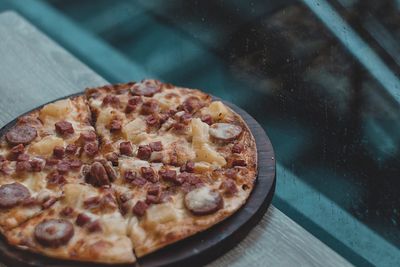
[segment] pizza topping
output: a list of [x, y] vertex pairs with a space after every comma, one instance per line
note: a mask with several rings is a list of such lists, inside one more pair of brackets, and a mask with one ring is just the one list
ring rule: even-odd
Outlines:
[[238, 191], [237, 187], [235, 183], [232, 179], [227, 179], [222, 182], [220, 187], [227, 196], [231, 196], [235, 195]]
[[62, 161], [58, 163], [56, 168], [59, 173], [64, 174], [68, 173], [68, 172], [70, 169], [70, 164], [66, 161]]
[[158, 178], [154, 171], [151, 167], [141, 167], [141, 173], [143, 178], [153, 183], [158, 182]]
[[26, 161], [20, 161], [16, 163], [16, 171], [19, 172], [29, 171], [31, 170], [31, 166], [30, 162]]
[[55, 124], [55, 128], [57, 133], [61, 135], [73, 134], [74, 133], [74, 129], [71, 123], [67, 121], [63, 120], [64, 121], [60, 121], [56, 123]]
[[27, 124], [21, 124], [15, 126], [7, 132], [6, 137], [5, 135], [7, 142], [11, 145], [16, 145], [21, 144], [25, 145], [30, 143], [32, 141], [37, 137], [37, 132], [36, 128]]
[[141, 114], [145, 115], [149, 115], [157, 112], [159, 108], [158, 102], [156, 100], [152, 99], [143, 103], [141, 109]]
[[99, 196], [92, 196], [94, 197], [90, 197], [85, 200], [84, 199], [83, 205], [84, 203], [84, 208], [87, 209], [91, 209], [95, 207], [98, 207], [100, 203], [100, 199], [101, 200]]
[[61, 185], [65, 183], [66, 183], [66, 181], [65, 177], [57, 172], [51, 172], [47, 177], [47, 183], [50, 185]]
[[182, 190], [185, 192], [188, 192], [195, 189], [200, 187], [203, 186], [203, 182], [199, 177], [192, 173], [183, 172], [178, 175], [177, 179], [183, 182], [182, 186]]
[[86, 142], [92, 142], [96, 141], [97, 137], [96, 133], [93, 131], [85, 131], [80, 134], [80, 139], [81, 139]]
[[244, 147], [243, 144], [237, 143], [235, 144], [234, 144], [231, 151], [233, 152], [231, 153], [235, 153], [239, 154], [243, 151]]
[[140, 217], [144, 215], [146, 210], [148, 209], [148, 204], [147, 206], [146, 202], [139, 200], [134, 206], [132, 212], [136, 215]]
[[247, 164], [245, 160], [241, 158], [235, 158], [231, 160], [231, 165], [232, 167], [237, 166], [239, 166], [243, 167], [247, 166]]
[[92, 157], [96, 155], [98, 151], [98, 144], [94, 142], [90, 142], [85, 144], [83, 150], [84, 148], [84, 152], [88, 155]]
[[131, 91], [132, 94], [135, 95], [150, 97], [161, 90], [161, 86], [159, 82], [154, 80], [146, 80], [139, 83], [137, 83], [132, 86]]
[[187, 162], [183, 165], [180, 167], [180, 171], [183, 172], [187, 172], [191, 173], [195, 171], [194, 170], [195, 165], [193, 161], [189, 161]]
[[111, 132], [115, 132], [120, 131], [122, 127], [122, 123], [121, 121], [117, 119], [113, 119], [111, 122], [109, 127], [110, 131]]
[[142, 160], [148, 160], [150, 158], [152, 150], [150, 146], [148, 145], [140, 145], [137, 152], [137, 157]]
[[146, 118], [146, 121], [147, 125], [151, 126], [155, 126], [159, 124], [160, 120], [159, 120], [158, 116], [157, 116], [153, 114], [150, 114], [152, 115], [148, 115]]
[[29, 197], [25, 199], [20, 203], [24, 206], [32, 206], [37, 204], [37, 200], [33, 197]]
[[183, 183], [183, 181], [181, 178], [182, 176], [177, 175], [176, 171], [174, 170], [161, 170], [160, 169], [159, 174], [163, 180], [174, 183], [175, 184], [179, 185]]
[[214, 191], [207, 187], [204, 186], [193, 190], [186, 194], [184, 201], [186, 208], [190, 211], [195, 215], [206, 215], [214, 213], [223, 207], [223, 199], [220, 193], [216, 191]]
[[87, 215], [84, 213], [79, 213], [77, 217], [75, 222], [77, 225], [82, 227], [83, 226], [91, 221], [91, 218]]
[[69, 217], [74, 213], [74, 209], [71, 207], [66, 207], [64, 208], [60, 211], [60, 214], [65, 217]]
[[131, 156], [132, 156], [133, 152], [133, 148], [130, 141], [126, 141], [128, 142], [121, 142], [120, 145], [120, 152], [122, 155]]
[[209, 125], [211, 125], [213, 121], [212, 122], [212, 118], [211, 115], [207, 114], [206, 114], [202, 116], [201, 119], [203, 122]]
[[188, 113], [190, 113], [192, 114], [198, 110], [202, 107], [203, 107], [203, 104], [199, 98], [195, 96], [190, 96], [184, 101], [182, 105], [182, 109]]
[[100, 204], [102, 208], [108, 208], [113, 209], [117, 208], [118, 204], [117, 206], [116, 200], [112, 194], [109, 193], [105, 195], [101, 198]]
[[95, 162], [91, 165], [90, 170], [90, 171], [86, 178], [87, 182], [95, 186], [101, 186], [110, 184], [110, 181], [106, 170], [103, 165], [99, 162]]
[[107, 160], [111, 162], [113, 166], [118, 166], [118, 154], [114, 152], [110, 152], [112, 153], [105, 154], [107, 155], [105, 156]]
[[116, 96], [110, 95], [106, 95], [108, 96], [105, 96], [102, 102], [102, 105], [106, 106], [107, 105], [111, 104], [112, 106], [117, 107], [119, 105], [120, 101], [118, 97]]
[[53, 155], [55, 158], [62, 159], [64, 156], [64, 152], [65, 152], [63, 147], [61, 146], [55, 146], [53, 149]]
[[47, 160], [46, 158], [46, 162], [45, 165], [48, 166], [54, 166], [60, 162], [60, 160], [55, 158], [48, 158]]
[[23, 185], [19, 183], [16, 182], [11, 184], [7, 184], [0, 186], [0, 208], [10, 208], [16, 206], [26, 199], [30, 197], [30, 193], [28, 189]]
[[19, 156], [18, 154], [17, 161], [28, 161], [30, 157], [29, 156], [28, 154], [20, 154]]
[[94, 220], [96, 221], [90, 222], [87, 226], [87, 230], [90, 232], [97, 232], [102, 231], [102, 228], [99, 220]]
[[224, 173], [226, 177], [232, 179], [236, 179], [238, 173], [238, 169], [234, 168], [229, 169], [225, 170], [226, 171]]
[[81, 160], [77, 159], [71, 159], [73, 160], [69, 160], [69, 162], [70, 168], [75, 170], [79, 169], [82, 165], [82, 164]]
[[150, 147], [152, 151], [161, 151], [163, 150], [163, 146], [161, 141], [156, 141], [158, 142], [153, 142], [149, 144]]
[[57, 198], [53, 196], [49, 196], [47, 199], [46, 197], [42, 204], [43, 209], [46, 209], [52, 206], [57, 200]]
[[35, 172], [39, 172], [44, 168], [45, 164], [45, 160], [41, 158], [40, 158], [36, 157], [38, 158], [33, 158], [31, 161], [30, 159], [31, 171]]
[[9, 156], [10, 161], [11, 160], [15, 160], [20, 154], [24, 153], [25, 149], [24, 145], [20, 144], [18, 145], [17, 145], [11, 148]]
[[69, 221], [62, 219], [49, 219], [43, 221], [35, 227], [34, 236], [37, 242], [42, 245], [48, 247], [58, 247], [67, 244], [74, 234], [74, 230], [73, 226]]
[[65, 149], [65, 153], [70, 154], [68, 155], [72, 155], [76, 154], [76, 153], [78, 149], [78, 147], [74, 144], [68, 144], [66, 148]]
[[242, 132], [242, 127], [233, 124], [227, 123], [216, 123], [212, 125], [211, 125], [209, 129], [209, 132], [211, 136], [219, 140], [226, 141], [230, 141], [235, 139], [239, 137], [239, 136]]
[[146, 202], [148, 204], [157, 204], [161, 203], [161, 200], [159, 195], [154, 195], [148, 194], [146, 197], [145, 203]]

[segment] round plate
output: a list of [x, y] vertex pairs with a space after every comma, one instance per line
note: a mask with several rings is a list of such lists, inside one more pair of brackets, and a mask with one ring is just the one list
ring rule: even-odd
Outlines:
[[[242, 240], [247, 234], [259, 221], [267, 210], [271, 202], [275, 188], [275, 157], [271, 142], [260, 125], [247, 113], [238, 107], [230, 103], [224, 101], [224, 103], [230, 107], [241, 116], [247, 124], [255, 138], [257, 148], [258, 162], [258, 173], [256, 183], [253, 190], [244, 206], [231, 216], [207, 230], [161, 249], [138, 260], [138, 264], [142, 267], [169, 266], [201, 266], [224, 254]], [[111, 266], [108, 265], [55, 259], [15, 248], [7, 244], [6, 240], [2, 237], [0, 240], [0, 261], [9, 266], [61, 267], [106, 266]], [[0, 129], [0, 136], [16, 123], [15, 119]], [[52, 102], [62, 99], [82, 94], [82, 92], [51, 101]], [[111, 265], [114, 266], [132, 266], [132, 264], [126, 264], [124, 265]], [[46, 104], [36, 108], [37, 110]]]

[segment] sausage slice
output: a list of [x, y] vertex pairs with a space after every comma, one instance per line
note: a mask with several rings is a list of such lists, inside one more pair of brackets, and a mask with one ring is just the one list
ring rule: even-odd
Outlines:
[[64, 219], [49, 219], [43, 221], [36, 226], [34, 232], [34, 236], [37, 242], [46, 247], [54, 247], [52, 248], [58, 247], [62, 245], [67, 244], [74, 234], [74, 229], [72, 223]]
[[159, 82], [154, 80], [146, 80], [139, 83], [137, 83], [132, 86], [131, 91], [133, 95], [136, 95], [150, 97], [161, 90], [161, 86]]
[[185, 205], [188, 210], [195, 215], [206, 215], [214, 213], [223, 207], [223, 199], [221, 195], [218, 191], [214, 191], [209, 188], [205, 186], [200, 187], [191, 191], [185, 195]]
[[11, 184], [7, 184], [0, 186], [0, 208], [10, 208], [15, 206], [22, 202], [30, 197], [30, 193], [28, 189], [23, 185], [19, 183], [13, 183]]
[[227, 123], [216, 123], [212, 125], [211, 124], [209, 131], [210, 135], [215, 138], [221, 140], [226, 141], [230, 141], [235, 139], [239, 137], [242, 132], [242, 127], [233, 124]]
[[37, 137], [37, 132], [36, 128], [27, 124], [22, 124], [14, 127], [8, 131], [6, 135], [6, 139], [9, 144], [15, 146], [13, 145], [23, 144], [25, 145], [30, 143], [32, 141]]

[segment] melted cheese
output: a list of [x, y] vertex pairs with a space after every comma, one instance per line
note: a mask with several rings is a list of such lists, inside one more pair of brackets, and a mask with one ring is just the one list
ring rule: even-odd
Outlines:
[[198, 188], [189, 192], [186, 196], [186, 202], [189, 207], [187, 207], [194, 210], [199, 209], [200, 209], [206, 206], [213, 205], [214, 201], [215, 203], [215, 198], [212, 196], [211, 191], [208, 187], [203, 186], [203, 187]]
[[196, 161], [202, 161], [207, 162], [220, 167], [226, 165], [226, 161], [224, 157], [222, 156], [216, 151], [208, 144], [204, 144], [199, 148], [195, 148], [196, 154]]
[[146, 123], [143, 119], [139, 118], [136, 118], [136, 119], [128, 123], [123, 126], [122, 132], [125, 138], [133, 142], [134, 143], [138, 143], [145, 139], [146, 137], [146, 132], [145, 134], [146, 127]]
[[54, 147], [57, 146], [64, 146], [64, 140], [60, 138], [55, 136], [50, 135], [43, 138], [39, 141], [31, 145], [29, 149], [29, 152], [37, 155], [46, 156], [50, 156], [53, 152]]
[[166, 223], [171, 221], [175, 221], [179, 220], [181, 216], [180, 212], [176, 209], [174, 207], [172, 204], [167, 202], [162, 204], [152, 205], [146, 212], [145, 223], [150, 226], [156, 226], [157, 224], [161, 224]]
[[70, 99], [67, 99], [58, 101], [51, 103], [46, 105], [40, 110], [39, 117], [42, 122], [45, 122], [50, 119], [51, 120], [60, 120], [66, 117], [72, 111], [73, 107]]
[[215, 101], [211, 103], [208, 108], [209, 114], [211, 115], [212, 119], [218, 121], [224, 119], [228, 114], [229, 116], [230, 112], [226, 107], [221, 101]]

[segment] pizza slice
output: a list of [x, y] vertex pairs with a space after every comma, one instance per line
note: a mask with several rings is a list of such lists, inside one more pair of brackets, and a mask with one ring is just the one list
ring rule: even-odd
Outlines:
[[63, 259], [95, 262], [104, 263], [131, 263], [135, 262], [135, 257], [133, 251], [131, 242], [127, 236], [126, 231], [125, 221], [119, 211], [114, 193], [111, 188], [95, 188], [92, 186], [84, 184], [68, 184], [64, 186], [63, 197], [50, 208], [10, 231], [4, 232], [9, 243], [18, 247], [46, 255]]
[[[0, 231], [4, 231], [14, 227], [51, 206], [61, 196], [62, 186], [66, 183], [77, 183], [82, 182], [81, 175], [82, 161], [88, 160], [87, 146], [93, 144], [94, 148], [98, 146], [94, 129], [89, 122], [91, 116], [84, 97], [76, 97], [59, 101], [49, 104], [18, 119], [17, 123], [10, 129], [6, 133], [0, 140]], [[95, 135], [89, 142], [84, 136]]]

